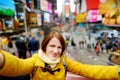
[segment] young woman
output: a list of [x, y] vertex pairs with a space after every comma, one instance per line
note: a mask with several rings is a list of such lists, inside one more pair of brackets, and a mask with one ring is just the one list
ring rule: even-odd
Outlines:
[[83, 64], [79, 62], [69, 59], [65, 54], [66, 45], [65, 41], [60, 33], [56, 31], [52, 31], [44, 38], [42, 42], [39, 51], [38, 49], [38, 53], [34, 54], [31, 58], [24, 59], [20, 59], [12, 55], [5, 51], [1, 50], [0, 51], [0, 75], [9, 76], [16, 76], [25, 74], [30, 73], [32, 77], [32, 80], [65, 80], [66, 72], [68, 71], [78, 75], [84, 76], [91, 79], [92, 80], [119, 80], [120, 78], [119, 73], [120, 67], [118, 66], [109, 66], [95, 65]]

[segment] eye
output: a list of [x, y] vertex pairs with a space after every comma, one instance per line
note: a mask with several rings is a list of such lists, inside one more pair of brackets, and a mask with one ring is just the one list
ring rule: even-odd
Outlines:
[[55, 45], [48, 45], [51, 47], [55, 47]]
[[62, 49], [61, 45], [60, 47], [59, 45], [58, 49]]

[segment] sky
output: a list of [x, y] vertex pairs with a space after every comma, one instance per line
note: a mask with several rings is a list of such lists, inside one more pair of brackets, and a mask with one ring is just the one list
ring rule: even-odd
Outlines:
[[[57, 0], [57, 9], [59, 13], [60, 14], [61, 14], [63, 6], [63, 4], [64, 0]], [[74, 12], [75, 10], [74, 0], [69, 0], [70, 2], [71, 12]]]

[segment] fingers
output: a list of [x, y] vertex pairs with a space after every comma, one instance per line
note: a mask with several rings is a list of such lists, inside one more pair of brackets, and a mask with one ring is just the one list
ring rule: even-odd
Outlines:
[[4, 63], [4, 57], [2, 53], [0, 51], [0, 69], [3, 67]]

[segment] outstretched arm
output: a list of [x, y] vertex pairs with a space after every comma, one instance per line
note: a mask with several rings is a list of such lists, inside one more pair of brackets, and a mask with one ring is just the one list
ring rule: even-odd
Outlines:
[[[119, 74], [120, 74], [119, 70], [120, 68], [119, 66], [110, 66], [96, 65], [83, 64], [79, 62], [74, 61], [68, 58], [66, 58], [67, 60], [66, 59], [67, 69], [68, 71], [73, 73], [79, 75], [89, 78], [93, 79], [97, 80], [95, 79], [100, 80], [119, 80], [120, 78]], [[72, 62], [72, 65], [69, 66], [69, 64], [71, 64]]]

